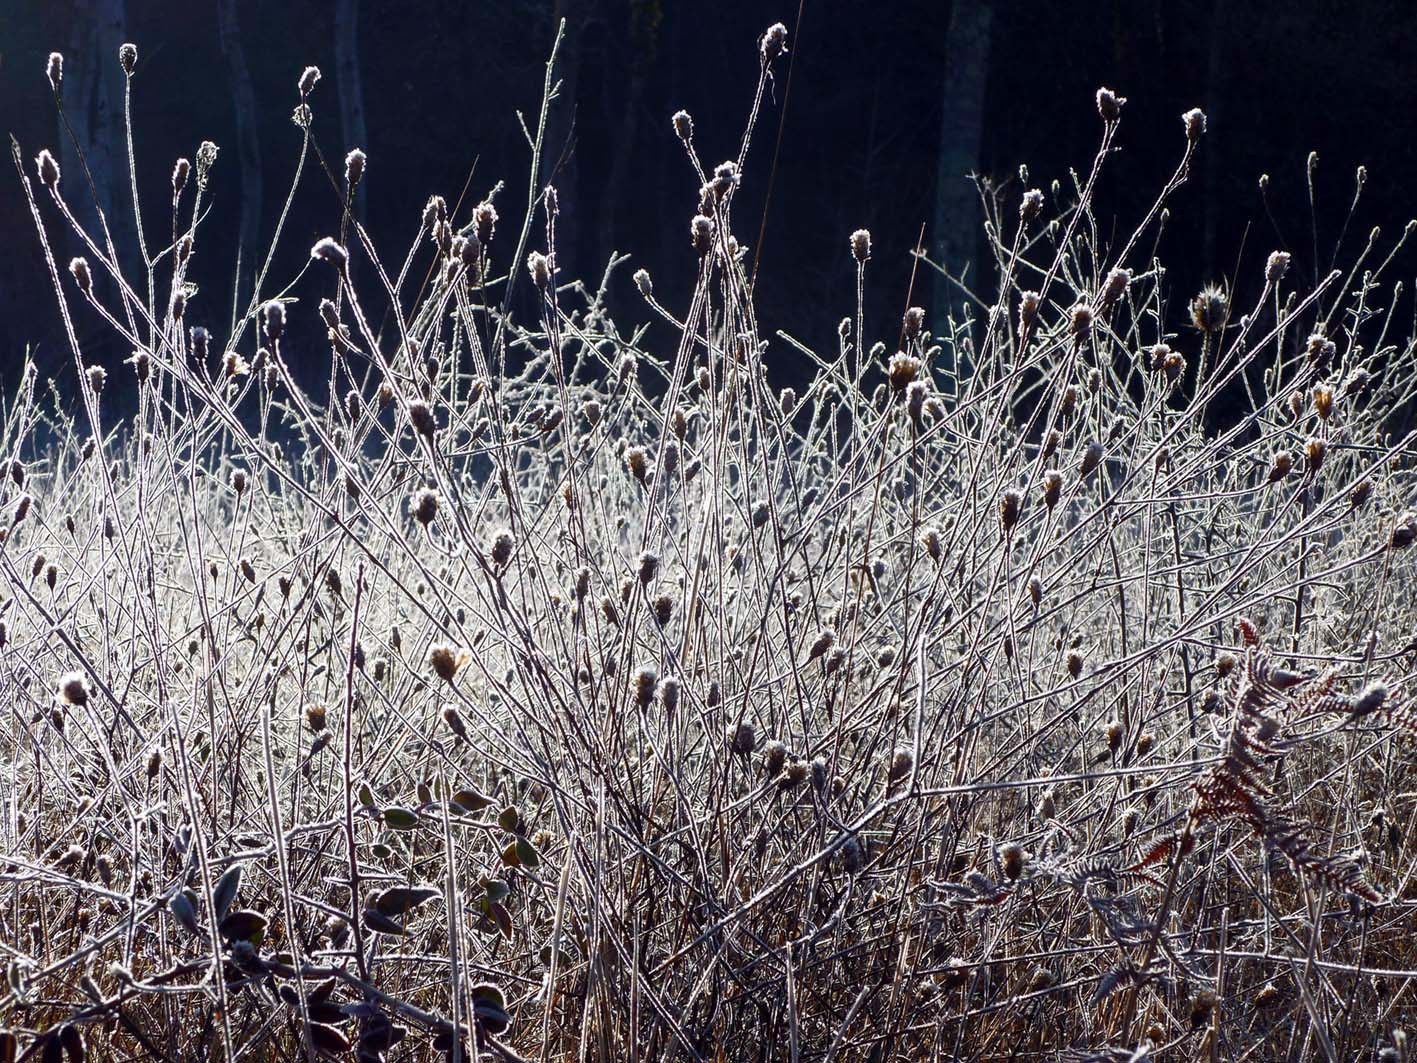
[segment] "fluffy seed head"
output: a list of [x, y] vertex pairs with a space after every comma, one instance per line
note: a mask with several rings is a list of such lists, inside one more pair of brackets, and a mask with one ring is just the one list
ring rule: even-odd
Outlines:
[[858, 229], [851, 234], [849, 243], [853, 257], [858, 264], [863, 264], [871, 258], [871, 235], [868, 229]]
[[633, 279], [640, 294], [646, 298], [652, 297], [653, 293], [653, 285], [651, 275], [647, 270], [642, 268], [636, 271], [633, 275]]
[[436, 518], [439, 508], [439, 496], [437, 491], [431, 488], [423, 487], [414, 493], [410, 502], [410, 509], [417, 521], [426, 529]]
[[126, 76], [133, 73], [137, 58], [137, 49], [135, 44], [129, 42], [121, 45], [118, 54], [119, 62]]
[[1020, 222], [1026, 223], [1030, 221], [1040, 213], [1044, 205], [1044, 197], [1042, 191], [1036, 188], [1025, 191], [1021, 199], [1019, 209]]
[[1119, 121], [1121, 108], [1127, 102], [1125, 97], [1118, 96], [1115, 91], [1109, 88], [1103, 87], [1097, 90], [1096, 97], [1097, 108], [1100, 116], [1106, 123], [1111, 124]]
[[756, 749], [757, 743], [756, 727], [751, 721], [745, 720], [728, 728], [727, 735], [728, 743], [732, 752], [739, 755], [748, 756]]
[[925, 310], [918, 306], [911, 306], [905, 313], [903, 320], [903, 330], [907, 339], [916, 339], [921, 333], [925, 318]]
[[298, 82], [298, 90], [302, 99], [308, 97], [321, 77], [321, 71], [316, 66], [307, 66], [303, 71]]
[[510, 529], [504, 528], [498, 530], [494, 535], [491, 546], [490, 555], [495, 565], [500, 568], [505, 567], [511, 558], [515, 543], [515, 538]]
[[784, 743], [776, 739], [772, 739], [765, 744], [763, 750], [763, 768], [766, 775], [773, 777], [782, 771], [787, 758], [787, 748]]
[[1265, 270], [1265, 279], [1268, 286], [1276, 287], [1287, 273], [1291, 260], [1291, 255], [1287, 252], [1276, 250], [1270, 254], [1267, 260]]
[[1063, 477], [1060, 471], [1049, 469], [1043, 474], [1043, 499], [1046, 507], [1050, 510], [1054, 508], [1059, 500], [1063, 483]]
[[52, 153], [47, 149], [42, 149], [36, 159], [36, 163], [39, 180], [44, 186], [52, 192], [56, 192], [60, 179], [60, 168]]
[[284, 329], [286, 314], [284, 304], [276, 299], [265, 303], [263, 310], [263, 318], [265, 333], [268, 342], [275, 342], [280, 339]]
[[760, 52], [764, 63], [771, 63], [786, 51], [786, 43], [788, 32], [784, 24], [779, 22], [774, 24], [767, 29], [760, 41]]
[[703, 214], [697, 214], [691, 221], [691, 243], [693, 248], [701, 257], [707, 255], [711, 248], [714, 229], [714, 223], [712, 219]]
[[1029, 290], [1021, 293], [1018, 311], [1020, 328], [1025, 330], [1034, 323], [1041, 305], [1041, 298], [1038, 292]]
[[1315, 411], [1322, 420], [1328, 420], [1332, 413], [1334, 400], [1334, 393], [1332, 388], [1324, 384], [1319, 384], [1313, 390], [1313, 398]]
[[312, 258], [332, 265], [342, 273], [348, 266], [348, 254], [345, 248], [331, 237], [324, 237], [313, 246], [310, 253]]
[[88, 704], [90, 697], [90, 693], [86, 678], [83, 673], [75, 671], [66, 674], [60, 678], [58, 689], [59, 698], [65, 704], [82, 708]]
[[431, 407], [422, 400], [415, 399], [409, 403], [408, 410], [410, 421], [416, 431], [425, 438], [432, 439], [437, 429], [436, 417]]
[[178, 158], [175, 163], [172, 175], [172, 184], [174, 195], [179, 195], [184, 188], [189, 175], [191, 164], [186, 158]]
[[1224, 290], [1215, 285], [1207, 285], [1195, 296], [1190, 305], [1190, 314], [1194, 327], [1203, 333], [1210, 334], [1219, 333], [1224, 326], [1229, 312], [1228, 297]]
[[658, 681], [658, 674], [656, 669], [649, 665], [643, 665], [636, 670], [633, 677], [633, 682], [637, 704], [642, 708], [647, 707], [653, 699]]
[[92, 275], [86, 259], [82, 257], [75, 257], [71, 260], [69, 268], [77, 286], [82, 293], [87, 296], [92, 295]]
[[897, 394], [903, 392], [909, 384], [915, 381], [922, 368], [923, 364], [921, 359], [904, 352], [898, 352], [892, 357], [888, 367], [888, 377], [892, 388]]
[[448, 683], [453, 682], [459, 670], [466, 661], [466, 657], [458, 652], [454, 647], [447, 645], [436, 645], [430, 648], [428, 660], [431, 671], [440, 679]]
[[544, 292], [550, 284], [552, 275], [552, 266], [550, 257], [540, 252], [533, 251], [528, 255], [527, 268], [536, 287]]
[[497, 211], [491, 202], [484, 201], [473, 210], [473, 218], [476, 234], [481, 245], [485, 247], [490, 244], [493, 238], [498, 217]]
[[672, 123], [674, 131], [681, 141], [688, 142], [693, 140], [693, 121], [691, 115], [686, 111], [681, 109], [672, 115]]
[[1188, 141], [1192, 143], [1197, 142], [1206, 131], [1207, 120], [1204, 112], [1199, 108], [1192, 108], [1181, 115]]
[[999, 513], [1002, 530], [1005, 534], [1011, 531], [1018, 522], [1022, 501], [1022, 494], [1016, 489], [1010, 488], [1003, 493], [999, 503]]
[[367, 154], [359, 148], [354, 148], [347, 153], [345, 161], [345, 176], [347, 189], [351, 191], [359, 184], [365, 170], [367, 162]]
[[46, 74], [52, 90], [56, 94], [60, 92], [63, 78], [63, 54], [58, 52], [52, 52], [48, 57], [46, 68]]

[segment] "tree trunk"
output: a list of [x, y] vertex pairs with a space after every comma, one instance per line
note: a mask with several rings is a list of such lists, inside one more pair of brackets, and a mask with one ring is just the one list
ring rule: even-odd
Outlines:
[[[337, 0], [334, 17], [334, 47], [342, 133], [346, 152], [354, 147], [367, 151], [367, 132], [361, 74], [358, 55], [358, 0]], [[352, 205], [354, 217], [362, 223], [365, 221], [365, 205], [367, 201], [367, 190], [363, 188], [365, 178], [361, 180], [361, 187]]]
[[[930, 244], [933, 259], [957, 276], [976, 257], [981, 219], [978, 195], [972, 177], [979, 166], [994, 0], [954, 0], [945, 51], [945, 65], [933, 232]], [[947, 314], [960, 311], [964, 303], [957, 289], [945, 278], [937, 274], [933, 288], [932, 329], [938, 335], [945, 335]]]
[[255, 271], [260, 265], [259, 232], [262, 204], [262, 169], [254, 91], [242, 47], [235, 0], [218, 0], [218, 31], [220, 44], [227, 66], [235, 114], [238, 159], [241, 178], [241, 192], [238, 243], [240, 262], [236, 283], [236, 314], [242, 313], [251, 293]]

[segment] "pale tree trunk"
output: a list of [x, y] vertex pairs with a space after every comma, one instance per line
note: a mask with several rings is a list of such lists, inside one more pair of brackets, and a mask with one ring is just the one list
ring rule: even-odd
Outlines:
[[240, 314], [250, 296], [255, 272], [260, 266], [259, 236], [262, 206], [262, 169], [254, 92], [242, 45], [235, 0], [218, 0], [217, 8], [219, 41], [227, 67], [235, 117], [241, 188], [238, 245], [240, 260], [235, 289], [235, 313]]
[[[346, 152], [355, 147], [367, 151], [367, 132], [361, 75], [358, 56], [358, 0], [337, 0], [334, 17], [334, 44], [342, 135]], [[367, 200], [366, 177], [362, 179], [353, 206], [353, 215], [362, 224], [365, 220], [365, 204]]]
[[[979, 165], [983, 125], [985, 92], [989, 62], [994, 0], [954, 0], [945, 48], [945, 65], [933, 232], [930, 244], [931, 257], [956, 277], [976, 259], [980, 236], [981, 212], [973, 176]], [[960, 312], [964, 302], [958, 289], [943, 276], [935, 275], [931, 316], [935, 334], [945, 334], [947, 314]]]

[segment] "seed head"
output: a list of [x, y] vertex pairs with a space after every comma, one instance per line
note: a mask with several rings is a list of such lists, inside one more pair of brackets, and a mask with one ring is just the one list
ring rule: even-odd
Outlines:
[[1123, 725], [1118, 720], [1111, 720], [1104, 726], [1104, 736], [1108, 750], [1114, 753], [1120, 749], [1124, 735]]
[[1075, 343], [1079, 345], [1085, 344], [1091, 336], [1094, 320], [1094, 315], [1091, 307], [1086, 301], [1079, 301], [1070, 309], [1070, 332]]
[[346, 271], [348, 264], [348, 254], [345, 248], [331, 237], [325, 237], [318, 241], [311, 249], [311, 258], [328, 263], [341, 272]]
[[1029, 290], [1021, 293], [1018, 309], [1020, 328], [1024, 330], [1028, 329], [1036, 319], [1041, 305], [1041, 298], [1038, 292]]
[[888, 369], [888, 377], [893, 391], [898, 394], [904, 391], [908, 385], [915, 381], [921, 371], [923, 364], [921, 359], [904, 352], [899, 352], [891, 358]]
[[1287, 252], [1277, 250], [1271, 253], [1267, 260], [1265, 270], [1265, 280], [1267, 285], [1272, 288], [1278, 286], [1289, 269], [1291, 259], [1291, 255]]
[[64, 704], [81, 708], [87, 705], [90, 699], [90, 693], [85, 674], [76, 671], [68, 673], [60, 678], [58, 690], [59, 698]]
[[1067, 662], [1067, 670], [1071, 678], [1076, 679], [1081, 675], [1084, 664], [1084, 660], [1081, 654], [1076, 651], [1072, 651], [1068, 653]]
[[653, 666], [645, 665], [637, 669], [634, 674], [633, 680], [637, 704], [642, 708], [646, 708], [651, 702], [656, 690], [658, 679], [658, 672]]
[[510, 560], [515, 544], [515, 537], [509, 528], [498, 529], [493, 538], [490, 555], [495, 565], [500, 568], [504, 568]]
[[1021, 847], [1016, 844], [1007, 844], [1000, 849], [999, 854], [1005, 877], [1011, 881], [1016, 881], [1022, 874], [1026, 855]]
[[830, 628], [825, 628], [819, 632], [809, 649], [808, 660], [813, 660], [825, 654], [835, 644], [836, 638], [835, 632]]
[[787, 758], [787, 748], [784, 743], [776, 739], [772, 739], [765, 744], [763, 750], [763, 768], [766, 775], [770, 777], [776, 777], [782, 770]]
[[430, 406], [422, 400], [415, 399], [409, 403], [408, 410], [410, 421], [416, 431], [421, 435], [431, 440], [435, 434], [437, 429], [436, 417]]
[[921, 333], [925, 318], [925, 310], [918, 306], [911, 306], [905, 313], [903, 320], [903, 329], [907, 339], [916, 339]]
[[63, 54], [58, 52], [51, 52], [48, 58], [46, 68], [46, 74], [52, 90], [56, 94], [60, 93], [63, 79]]
[[756, 728], [751, 721], [745, 720], [728, 728], [727, 735], [728, 745], [733, 753], [744, 756], [748, 756], [756, 749], [757, 743]]
[[648, 465], [648, 459], [646, 451], [640, 447], [631, 447], [624, 453], [627, 466], [636, 480], [643, 485], [647, 483]]
[[1407, 510], [1399, 517], [1392, 530], [1390, 537], [1390, 546], [1395, 549], [1403, 549], [1412, 545], [1417, 539], [1417, 512]]
[[693, 140], [693, 121], [691, 115], [686, 111], [681, 109], [672, 115], [672, 123], [675, 134], [682, 141], [687, 143]]
[[1019, 209], [1019, 214], [1021, 222], [1026, 224], [1040, 213], [1044, 205], [1044, 197], [1042, 191], [1036, 188], [1025, 191], [1021, 199]]
[[914, 766], [914, 756], [912, 750], [906, 747], [896, 747], [890, 756], [888, 768], [888, 783], [893, 787], [904, 781], [910, 774]]
[[1206, 285], [1190, 303], [1190, 312], [1193, 325], [1200, 331], [1207, 334], [1217, 334], [1225, 325], [1229, 310], [1227, 294], [1216, 285]]
[[1305, 451], [1306, 465], [1310, 474], [1316, 474], [1320, 471], [1326, 455], [1327, 446], [1324, 440], [1318, 437], [1312, 437], [1306, 442]]
[[1104, 449], [1101, 443], [1095, 440], [1089, 442], [1085, 448], [1080, 467], [1080, 478], [1085, 478], [1100, 465], [1104, 454]]
[[1111, 124], [1119, 121], [1121, 108], [1127, 101], [1125, 97], [1120, 97], [1110, 88], [1102, 87], [1097, 90], [1096, 99], [1097, 109], [1104, 122]]
[[999, 503], [999, 513], [1002, 530], [1005, 536], [1014, 528], [1018, 521], [1022, 502], [1022, 494], [1016, 489], [1010, 488], [1003, 493]]
[[714, 229], [714, 223], [712, 219], [703, 214], [697, 214], [691, 221], [691, 243], [694, 250], [702, 257], [708, 254], [711, 249]]
[[302, 73], [298, 82], [298, 90], [302, 99], [308, 98], [322, 74], [316, 66], [307, 66]]
[[367, 161], [367, 154], [359, 148], [354, 148], [347, 153], [345, 161], [345, 174], [347, 190], [352, 193], [359, 183], [363, 175]]
[[436, 645], [430, 648], [428, 661], [430, 668], [437, 677], [447, 683], [452, 683], [461, 667], [466, 663], [466, 655], [459, 653], [455, 648], [448, 645]]
[[788, 32], [784, 24], [779, 22], [771, 25], [760, 40], [760, 53], [764, 63], [771, 63], [787, 50], [786, 43]]
[[536, 287], [544, 292], [550, 284], [553, 270], [550, 257], [540, 252], [533, 251], [528, 255], [527, 268]]
[[1196, 143], [1206, 131], [1207, 121], [1205, 113], [1199, 108], [1192, 108], [1184, 113], [1182, 117], [1187, 139], [1192, 144]]
[[89, 266], [85, 258], [81, 257], [74, 257], [71, 261], [69, 268], [79, 290], [86, 296], [92, 296], [92, 277]]
[[1274, 453], [1268, 474], [1267, 482], [1272, 484], [1281, 481], [1287, 477], [1293, 466], [1293, 457], [1287, 450], [1280, 449]]
[[942, 538], [938, 529], [932, 527], [925, 530], [921, 536], [921, 544], [929, 557], [937, 563], [941, 560], [943, 552]]
[[1313, 398], [1315, 410], [1321, 420], [1328, 420], [1332, 413], [1334, 398], [1334, 393], [1332, 388], [1324, 384], [1319, 384], [1313, 390]]
[[1354, 509], [1360, 508], [1370, 500], [1374, 492], [1374, 485], [1372, 481], [1365, 479], [1354, 486], [1349, 495], [1350, 506]]
[[36, 159], [37, 170], [40, 182], [52, 193], [56, 193], [60, 179], [60, 169], [57, 162], [51, 152], [47, 149], [42, 149]]
[[1120, 267], [1116, 267], [1109, 271], [1103, 283], [1102, 290], [1102, 306], [1111, 307], [1122, 297], [1130, 283], [1131, 277], [1131, 271]]
[[718, 199], [722, 199], [737, 186], [740, 180], [737, 163], [732, 161], [725, 161], [715, 168], [710, 184], [710, 188], [714, 196]]
[[276, 299], [265, 303], [263, 310], [263, 315], [265, 334], [268, 341], [273, 343], [279, 341], [283, 332], [286, 314], [284, 304]]
[[1043, 499], [1046, 507], [1051, 510], [1055, 507], [1060, 498], [1063, 481], [1063, 476], [1059, 471], [1051, 469], [1044, 472], [1043, 480]]
[[106, 383], [107, 374], [105, 369], [101, 366], [90, 366], [86, 371], [86, 377], [88, 385], [95, 395], [101, 394]]
[[177, 158], [172, 175], [172, 184], [174, 196], [179, 195], [184, 188], [190, 172], [190, 162], [185, 158]]
[[431, 488], [423, 487], [414, 493], [410, 501], [410, 509], [418, 522], [426, 529], [436, 517], [439, 509], [439, 496], [437, 491]]
[[858, 264], [863, 264], [871, 258], [871, 235], [868, 229], [858, 229], [851, 234], [849, 243], [853, 257]]
[[633, 275], [633, 279], [640, 294], [647, 299], [653, 297], [653, 285], [651, 276], [647, 270], [642, 268], [636, 271]]
[[120, 46], [118, 53], [120, 65], [126, 75], [132, 76], [137, 58], [137, 47], [132, 43], [125, 43]]
[[495, 229], [498, 216], [496, 209], [490, 201], [484, 201], [473, 210], [473, 219], [476, 233], [479, 243], [484, 247], [490, 244], [495, 234]]

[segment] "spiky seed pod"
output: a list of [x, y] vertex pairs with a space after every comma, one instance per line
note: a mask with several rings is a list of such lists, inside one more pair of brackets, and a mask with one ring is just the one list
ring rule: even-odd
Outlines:
[[118, 54], [120, 65], [125, 74], [129, 77], [133, 74], [138, 54], [136, 45], [130, 42], [125, 42], [120, 47]]
[[642, 447], [631, 447], [625, 451], [626, 464], [636, 481], [643, 485], [647, 484], [649, 467], [647, 452]]
[[685, 143], [692, 141], [693, 137], [693, 121], [691, 115], [686, 111], [681, 109], [673, 114], [671, 121], [676, 136]]
[[1217, 657], [1215, 665], [1217, 674], [1222, 679], [1231, 674], [1234, 670], [1237, 664], [1237, 659], [1234, 653], [1224, 652]]
[[1002, 531], [1006, 536], [1016, 525], [1019, 518], [1022, 502], [1022, 494], [1016, 489], [1010, 488], [1004, 492], [999, 503], [999, 515]]
[[1195, 328], [1205, 334], [1217, 334], [1223, 329], [1229, 314], [1228, 296], [1222, 288], [1212, 284], [1204, 287], [1192, 300], [1190, 306], [1190, 315]]
[[726, 161], [717, 166], [710, 181], [709, 186], [714, 197], [721, 200], [731, 192], [738, 184], [740, 180], [737, 163], [732, 161]]
[[1135, 750], [1138, 757], [1144, 756], [1151, 751], [1155, 744], [1155, 736], [1148, 732], [1140, 735], [1137, 740]]
[[752, 721], [745, 720], [727, 728], [727, 742], [732, 753], [743, 756], [750, 756], [757, 747], [757, 735], [755, 726]]
[[67, 673], [60, 678], [58, 686], [58, 696], [64, 704], [80, 708], [84, 707], [89, 703], [90, 693], [86, 677], [83, 673], [75, 671]]
[[1327, 446], [1323, 438], [1313, 437], [1306, 442], [1305, 451], [1306, 465], [1310, 474], [1316, 475], [1321, 470], [1326, 454]]
[[661, 704], [667, 713], [672, 715], [678, 708], [682, 694], [682, 686], [677, 678], [670, 676], [660, 680], [657, 689], [657, 694]]
[[1183, 113], [1182, 118], [1186, 135], [1188, 141], [1193, 144], [1199, 140], [1206, 131], [1207, 121], [1205, 113], [1199, 108], [1193, 108]]
[[426, 529], [436, 519], [439, 509], [440, 501], [438, 492], [432, 488], [424, 487], [416, 491], [410, 501], [410, 509], [417, 521]]
[[1293, 420], [1297, 420], [1302, 416], [1304, 408], [1304, 398], [1301, 392], [1295, 391], [1289, 394], [1287, 402], [1290, 415]]
[[1287, 252], [1277, 250], [1271, 253], [1267, 260], [1264, 274], [1267, 287], [1274, 288], [1279, 285], [1288, 271], [1292, 256]]
[[60, 168], [52, 153], [47, 149], [42, 149], [36, 158], [37, 173], [41, 184], [52, 193], [56, 193], [61, 177]]
[[771, 739], [763, 746], [763, 771], [769, 778], [777, 776], [783, 769], [787, 759], [787, 748], [784, 743], [776, 739]]
[[1174, 383], [1179, 381], [1183, 375], [1186, 367], [1186, 358], [1178, 352], [1170, 351], [1164, 357], [1162, 368], [1168, 382]]
[[1025, 224], [1038, 216], [1044, 205], [1044, 196], [1040, 189], [1034, 188], [1024, 192], [1020, 200], [1019, 213], [1020, 221]]
[[1321, 420], [1327, 421], [1333, 412], [1334, 394], [1333, 389], [1324, 383], [1313, 387], [1313, 399], [1315, 410]]
[[707, 255], [712, 247], [714, 228], [713, 219], [701, 213], [695, 215], [691, 221], [691, 244], [694, 250], [702, 257]]
[[327, 723], [327, 709], [323, 704], [313, 703], [306, 706], [304, 713], [307, 726], [312, 733], [317, 734], [325, 730]]
[[923, 328], [925, 317], [925, 310], [917, 305], [908, 308], [903, 318], [903, 330], [907, 339], [913, 340], [919, 337]]
[[1070, 677], [1076, 680], [1081, 675], [1084, 664], [1084, 660], [1081, 654], [1076, 651], [1070, 651], [1067, 657], [1067, 670]]
[[644, 551], [639, 555], [637, 565], [637, 576], [640, 584], [646, 586], [656, 578], [659, 572], [660, 564], [660, 559], [658, 555], [650, 551]]
[[633, 680], [636, 701], [640, 708], [646, 708], [652, 701], [657, 687], [658, 679], [657, 670], [652, 666], [646, 665], [638, 668], [634, 673]]
[[808, 661], [813, 660], [821, 656], [831, 649], [835, 642], [836, 638], [835, 632], [830, 627], [820, 631], [809, 648]]
[[1281, 481], [1287, 477], [1292, 469], [1293, 463], [1292, 455], [1286, 450], [1281, 449], [1274, 453], [1266, 481], [1271, 484]]
[[760, 40], [760, 53], [764, 63], [772, 63], [786, 51], [786, 43], [788, 32], [784, 24], [779, 22], [771, 25]]
[[430, 648], [428, 659], [431, 671], [440, 679], [451, 684], [466, 660], [465, 655], [461, 654], [453, 647], [446, 645], [436, 645]]
[[888, 369], [888, 377], [893, 391], [898, 394], [904, 391], [908, 385], [916, 380], [922, 368], [923, 363], [918, 357], [900, 351], [891, 358]]
[[1036, 321], [1041, 304], [1041, 296], [1037, 291], [1025, 290], [1020, 296], [1018, 311], [1020, 329], [1026, 330]]
[[871, 235], [868, 229], [858, 229], [851, 234], [849, 242], [853, 257], [859, 265], [866, 263], [871, 258]]
[[1060, 500], [1063, 483], [1063, 477], [1060, 471], [1051, 469], [1046, 471], [1043, 476], [1043, 501], [1048, 510], [1052, 510]]
[[91, 366], [85, 372], [86, 381], [95, 395], [101, 394], [106, 383], [107, 371], [101, 366]]
[[1127, 101], [1125, 97], [1119, 97], [1113, 89], [1102, 87], [1096, 91], [1096, 103], [1099, 114], [1106, 124], [1112, 124], [1119, 121], [1121, 108]]
[[175, 162], [171, 180], [174, 197], [180, 195], [187, 181], [191, 166], [190, 161], [185, 158], [178, 158]]
[[353, 148], [347, 154], [345, 160], [345, 174], [346, 186], [348, 193], [352, 194], [362, 178], [367, 164], [367, 154], [359, 148]]
[[1358, 509], [1365, 505], [1371, 498], [1374, 492], [1374, 483], [1370, 480], [1363, 480], [1354, 486], [1350, 492], [1349, 499], [1351, 508]]

